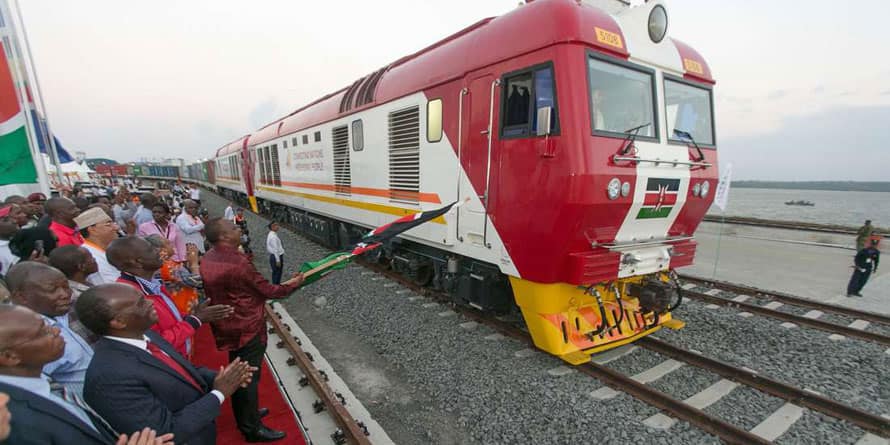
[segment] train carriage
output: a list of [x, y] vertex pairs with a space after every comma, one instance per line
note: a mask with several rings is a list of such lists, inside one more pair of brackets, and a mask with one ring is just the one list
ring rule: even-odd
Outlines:
[[230, 199], [241, 201], [241, 205], [246, 207], [252, 205], [255, 209], [255, 200], [251, 198], [253, 204], [248, 204], [247, 196], [253, 197], [253, 185], [245, 170], [249, 165], [243, 161], [246, 154], [246, 145], [249, 135], [245, 135], [219, 148], [216, 152], [213, 160], [216, 174], [216, 184], [220, 193]]
[[302, 227], [311, 236], [333, 245], [345, 245], [365, 230], [402, 215], [458, 201], [465, 203], [441, 218], [407, 232], [379, 258], [418, 281], [448, 291], [457, 302], [496, 312], [519, 308], [537, 346], [572, 363], [584, 362], [593, 353], [620, 345], [665, 327], [682, 327], [670, 314], [681, 298], [671, 273], [674, 268], [693, 263], [696, 244], [692, 236], [711, 203], [718, 170], [713, 112], [713, 81], [706, 61], [688, 45], [666, 36], [668, 15], [664, 3], [658, 0], [612, 13], [572, 0], [537, 0], [504, 15], [483, 20], [423, 50], [399, 60], [218, 150], [219, 184], [251, 205]]

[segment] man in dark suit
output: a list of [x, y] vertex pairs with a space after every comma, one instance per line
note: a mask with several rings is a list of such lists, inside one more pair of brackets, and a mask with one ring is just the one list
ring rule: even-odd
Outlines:
[[218, 373], [205, 368], [196, 368], [159, 335], [150, 329], [157, 321], [155, 306], [134, 288], [125, 284], [111, 283], [94, 287], [84, 292], [77, 301], [75, 308], [83, 325], [101, 337], [94, 345], [95, 354], [86, 375], [84, 394], [86, 401], [116, 429], [131, 430], [137, 425], [146, 425], [162, 433], [174, 433], [178, 443], [197, 445], [216, 443], [216, 418], [219, 414], [222, 402], [240, 387], [249, 384], [254, 369], [238, 358]]
[[51, 391], [50, 382], [40, 376], [44, 365], [58, 359], [64, 353], [65, 345], [59, 329], [46, 323], [38, 314], [24, 307], [4, 304], [0, 309], [0, 391], [9, 395], [8, 406], [11, 417], [8, 444], [45, 444], [124, 445], [130, 444], [153, 445], [171, 444], [172, 434], [156, 437], [154, 431], [144, 430], [129, 436], [119, 435], [106, 425], [105, 421], [80, 401], [71, 397], [72, 392], [66, 392], [63, 398]]

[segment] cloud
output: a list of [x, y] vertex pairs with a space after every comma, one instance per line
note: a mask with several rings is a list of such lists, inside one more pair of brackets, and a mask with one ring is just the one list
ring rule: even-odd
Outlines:
[[777, 129], [760, 135], [727, 138], [718, 142], [722, 162], [732, 161], [738, 179], [789, 180], [887, 180], [886, 166], [890, 163], [890, 151], [886, 150], [886, 141], [890, 139], [890, 128], [886, 124], [890, 119], [890, 106], [861, 106], [857, 107], [835, 107], [809, 115], [792, 117], [782, 120]]
[[277, 100], [273, 98], [269, 98], [256, 105], [248, 114], [248, 123], [250, 125], [246, 128], [258, 129], [270, 123], [281, 116], [283, 114]]
[[826, 90], [825, 86], [823, 85], [819, 85], [815, 87], [814, 87], [811, 92], [814, 94], [823, 94]]
[[775, 100], [780, 99], [786, 96], [788, 92], [786, 91], [788, 90], [780, 89], [779, 90], [775, 90], [770, 92], [767, 97], [767, 99], [771, 100]]
[[879, 93], [879, 95], [883, 96], [888, 95], [890, 95], [890, 89], [886, 90], [885, 90]]

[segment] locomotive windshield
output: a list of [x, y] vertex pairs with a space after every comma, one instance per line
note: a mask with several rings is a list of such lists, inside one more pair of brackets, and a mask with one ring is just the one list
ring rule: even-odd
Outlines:
[[664, 85], [665, 95], [665, 111], [667, 119], [668, 133], [671, 141], [685, 142], [673, 134], [675, 129], [689, 133], [697, 143], [708, 145], [714, 145], [714, 137], [711, 101], [711, 90], [697, 87], [677, 81], [665, 79]]
[[619, 133], [624, 138], [626, 132], [639, 127], [637, 138], [654, 138], [657, 130], [655, 125], [645, 125], [655, 122], [653, 100], [653, 74], [603, 61], [589, 56], [588, 61], [592, 122], [593, 132]]

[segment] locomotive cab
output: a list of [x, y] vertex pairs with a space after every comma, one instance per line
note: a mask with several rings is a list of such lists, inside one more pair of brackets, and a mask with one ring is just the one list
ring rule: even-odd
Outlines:
[[576, 40], [540, 50], [538, 56], [550, 59], [507, 72], [491, 85], [498, 87], [499, 105], [492, 89], [492, 121], [500, 124], [497, 140], [487, 140], [496, 172], [489, 172], [484, 194], [491, 217], [521, 275], [509, 277], [514, 296], [537, 346], [572, 363], [582, 363], [592, 354], [625, 344], [666, 326], [676, 328], [684, 326], [670, 314], [681, 300], [673, 269], [693, 262], [696, 245], [692, 235], [710, 205], [717, 175], [711, 72], [700, 55], [684, 44], [666, 36], [667, 12], [662, 2], [653, 2], [609, 14], [592, 6], [534, 2], [522, 8], [547, 7], [557, 23], [564, 12], [571, 14]]

